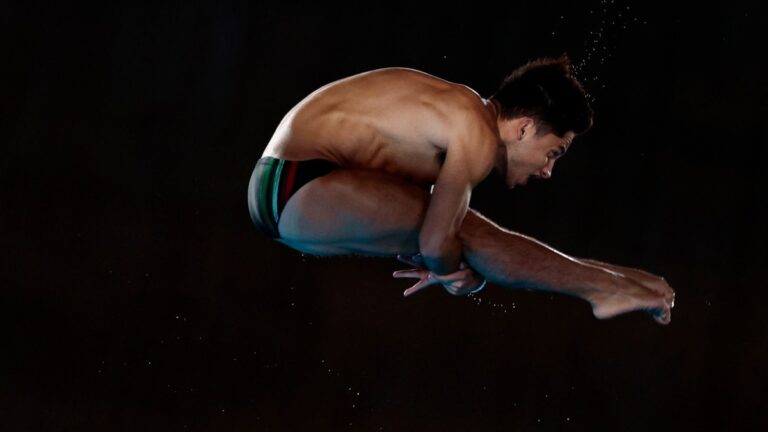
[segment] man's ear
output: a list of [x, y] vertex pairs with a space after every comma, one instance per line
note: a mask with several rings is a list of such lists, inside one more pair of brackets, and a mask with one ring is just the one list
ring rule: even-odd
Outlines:
[[518, 126], [518, 140], [522, 140], [523, 137], [533, 135], [535, 132], [535, 123], [533, 118], [525, 116], [526, 117], [521, 117]]

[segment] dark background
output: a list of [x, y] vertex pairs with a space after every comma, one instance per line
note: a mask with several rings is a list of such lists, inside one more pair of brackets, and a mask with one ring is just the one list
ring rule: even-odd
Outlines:
[[[107, 2], [96, 9], [60, 4], [2, 7], [3, 49], [0, 233], [0, 427], [3, 431], [70, 430], [330, 431], [503, 430], [765, 430], [768, 348], [766, 302], [766, 115], [765, 16], [753, 3], [725, 1], [691, 10], [669, 3], [662, 7], [624, 1], [557, 2], [540, 1], [427, 7], [404, 2], [347, 6], [178, 2], [144, 8]], [[475, 190], [471, 206], [505, 227], [533, 236], [566, 253], [645, 269], [664, 276], [678, 293], [671, 326], [662, 327], [640, 312], [598, 322], [586, 302], [569, 297], [490, 286], [476, 299], [453, 297], [436, 287], [404, 300], [401, 294], [413, 281], [393, 279], [390, 272], [407, 267], [392, 259], [306, 256], [261, 236], [249, 222], [245, 193], [251, 170], [282, 116], [308, 93], [329, 82], [381, 66], [411, 67], [469, 86], [487, 98], [507, 73], [535, 57], [568, 53], [593, 100], [596, 125], [558, 162], [553, 179], [508, 191], [490, 178]]]

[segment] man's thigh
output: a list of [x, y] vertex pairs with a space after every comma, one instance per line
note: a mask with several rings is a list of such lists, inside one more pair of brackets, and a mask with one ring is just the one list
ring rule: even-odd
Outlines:
[[297, 250], [320, 255], [355, 254], [374, 256], [392, 256], [398, 254], [419, 253], [418, 236], [429, 202], [429, 191], [400, 177], [381, 171], [350, 169], [340, 168], [309, 182], [296, 191], [287, 202], [280, 217], [278, 228], [281, 242]]

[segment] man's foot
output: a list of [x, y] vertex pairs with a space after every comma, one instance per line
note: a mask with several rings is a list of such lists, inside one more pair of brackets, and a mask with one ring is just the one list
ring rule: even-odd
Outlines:
[[674, 301], [675, 293], [663, 277], [652, 275], [642, 271], [642, 277], [637, 277], [634, 275], [629, 275], [629, 277], [657, 294], [662, 296], [670, 306], [670, 308], [674, 307]]
[[638, 310], [642, 310], [648, 313], [658, 322], [665, 325], [670, 323], [671, 319], [671, 310], [674, 304], [674, 292], [660, 293], [647, 288], [638, 286], [639, 287], [631, 287], [611, 292], [600, 292], [589, 295], [587, 299], [592, 305], [594, 316], [599, 319], [607, 319], [625, 313]]

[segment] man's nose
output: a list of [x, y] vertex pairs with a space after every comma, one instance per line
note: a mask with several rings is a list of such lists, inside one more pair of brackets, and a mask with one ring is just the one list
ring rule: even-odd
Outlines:
[[555, 161], [554, 160], [550, 160], [548, 164], [539, 172], [539, 177], [546, 179], [550, 178], [552, 175], [553, 170]]

